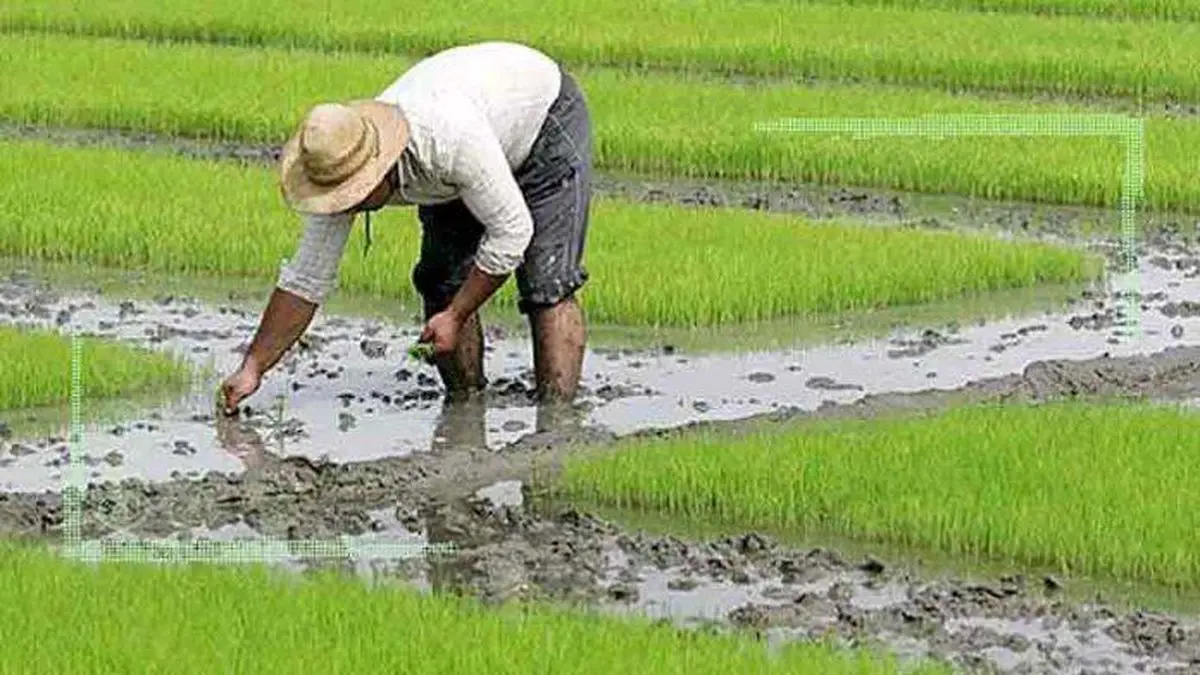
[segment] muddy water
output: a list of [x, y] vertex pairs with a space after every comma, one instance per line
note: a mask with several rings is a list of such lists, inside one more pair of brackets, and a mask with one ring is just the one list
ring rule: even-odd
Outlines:
[[[213, 471], [245, 472], [264, 453], [331, 459], [338, 462], [362, 461], [429, 451], [446, 444], [497, 448], [518, 438], [537, 424], [536, 408], [530, 403], [529, 342], [500, 336], [490, 341], [487, 365], [492, 379], [489, 406], [441, 419], [441, 386], [432, 367], [408, 358], [405, 351], [417, 339], [418, 327], [389, 327], [367, 321], [324, 316], [315, 323], [302, 348], [281, 364], [245, 408], [240, 420], [226, 421], [213, 414], [213, 393], [218, 382], [211, 377], [197, 393], [178, 403], [121, 424], [89, 429], [80, 441], [88, 456], [89, 480], [118, 480], [133, 476], [158, 481]], [[90, 296], [50, 298], [37, 284], [9, 283], [0, 289], [0, 313], [24, 324], [52, 326], [64, 320], [63, 328], [178, 352], [215, 371], [217, 377], [234, 369], [254, 328], [258, 312], [226, 307], [209, 308], [187, 300], [166, 299], [149, 305]], [[23, 443], [18, 440], [7, 452], [13, 457], [0, 475], [2, 489], [21, 491], [54, 489], [64, 481], [66, 443]], [[648, 392], [644, 385], [614, 382], [610, 372], [590, 372], [584, 400], [602, 404], [606, 399]]]
[[[1200, 285], [1188, 254], [1147, 256], [1137, 277], [1115, 280], [1120, 288], [1140, 287], [1140, 298], [1098, 292], [1061, 312], [974, 325], [936, 327], [896, 333], [888, 339], [744, 354], [695, 354], [593, 349], [587, 356], [580, 423], [616, 434], [675, 427], [701, 421], [731, 420], [783, 409], [812, 410], [830, 403], [850, 403], [866, 395], [960, 388], [969, 381], [1021, 372], [1034, 361], [1142, 354], [1193, 342], [1200, 333]], [[240, 474], [272, 454], [346, 463], [459, 448], [499, 449], [539, 429], [538, 410], [531, 400], [530, 345], [524, 335], [489, 332], [486, 365], [492, 381], [488, 405], [442, 412], [440, 384], [432, 367], [408, 359], [406, 349], [416, 338], [418, 327], [336, 316], [319, 316], [305, 343], [268, 377], [239, 420], [227, 422], [212, 415], [213, 377], [190, 398], [121, 423], [87, 430], [82, 439], [88, 480], [196, 478], [210, 471]], [[219, 375], [232, 371], [256, 325], [258, 307], [211, 306], [181, 297], [141, 303], [96, 295], [59, 295], [30, 279], [0, 285], [0, 316], [6, 321], [61, 327], [180, 352]], [[55, 490], [78, 474], [66, 474], [66, 444], [39, 442], [11, 441], [0, 477], [0, 489], [25, 492]]]

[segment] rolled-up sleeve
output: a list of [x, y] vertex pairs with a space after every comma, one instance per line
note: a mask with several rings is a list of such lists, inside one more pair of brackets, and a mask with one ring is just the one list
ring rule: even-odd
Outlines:
[[322, 304], [334, 285], [351, 227], [352, 219], [348, 214], [332, 215], [305, 215], [305, 228], [294, 259], [283, 261], [276, 286], [315, 304]]
[[476, 265], [486, 273], [497, 276], [509, 274], [521, 264], [533, 234], [533, 219], [500, 144], [484, 120], [464, 120], [465, 124], [456, 130], [459, 141], [453, 163], [453, 180], [460, 186], [460, 196], [464, 204], [484, 227], [484, 232], [475, 260]]

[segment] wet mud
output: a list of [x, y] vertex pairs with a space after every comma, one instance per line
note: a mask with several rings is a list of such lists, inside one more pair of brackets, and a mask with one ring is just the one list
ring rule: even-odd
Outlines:
[[[502, 481], [454, 502], [435, 501], [365, 511], [361, 532], [349, 538], [359, 543], [381, 538], [415, 545], [449, 543], [457, 550], [451, 555], [389, 560], [367, 556], [339, 563], [307, 561], [298, 555], [283, 564], [299, 571], [338, 566], [377, 583], [404, 583], [423, 590], [471, 595], [491, 604], [516, 600], [539, 600], [598, 607], [615, 615], [638, 615], [700, 630], [749, 632], [770, 646], [790, 640], [835, 637], [847, 645], [867, 645], [911, 659], [930, 658], [955, 665], [964, 672], [1052, 673], [1195, 673], [1200, 663], [1200, 624], [1163, 613], [1123, 609], [1100, 602], [1081, 603], [1064, 597], [1064, 581], [1050, 576], [999, 575], [989, 578], [933, 578], [874, 555], [850, 559], [829, 548], [794, 548], [755, 532], [692, 541], [631, 530], [569, 507], [535, 506], [527, 488], [518, 481]], [[192, 528], [178, 539], [259, 539], [263, 535], [242, 522], [213, 528]]]
[[[1122, 612], [1100, 605], [1083, 605], [1062, 600], [1059, 580], [1010, 576], [976, 580], [922, 579], [905, 567], [872, 557], [848, 560], [832, 549], [791, 549], [762, 534], [749, 533], [694, 542], [622, 531], [613, 524], [565, 508], [546, 518], [530, 518], [517, 507], [484, 505], [477, 499], [454, 515], [440, 514], [439, 527], [463, 531], [486, 533], [487, 538], [455, 560], [453, 568], [434, 567], [439, 583], [466, 585], [482, 597], [549, 597], [579, 601], [587, 587], [599, 603], [616, 612], [639, 613], [689, 626], [745, 629], [769, 642], [836, 635], [848, 644], [873, 644], [908, 657], [932, 657], [968, 669], [988, 668], [1017, 673], [1084, 672], [1184, 672], [1200, 658], [1200, 631], [1196, 624], [1149, 612]], [[543, 557], [529, 558], [530, 549], [544, 551]]]

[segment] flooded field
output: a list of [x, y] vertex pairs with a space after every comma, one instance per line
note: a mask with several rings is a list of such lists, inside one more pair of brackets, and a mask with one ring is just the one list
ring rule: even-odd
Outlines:
[[[444, 561], [357, 561], [359, 572], [425, 587], [467, 589], [489, 599], [548, 597], [597, 603], [619, 612], [639, 612], [687, 624], [751, 629], [771, 641], [831, 634], [910, 656], [931, 655], [971, 668], [984, 666], [1006, 672], [1183, 672], [1200, 659], [1200, 633], [1184, 614], [1139, 611], [1064, 597], [1074, 580], [1006, 574], [959, 580], [867, 555], [848, 560], [832, 548], [792, 547], [757, 532], [705, 540], [633, 531], [573, 507], [534, 508], [528, 490], [536, 468], [579, 445], [602, 446], [616, 437], [658, 433], [702, 424], [737, 425], [756, 419], [869, 414], [887, 410], [923, 410], [973, 401], [1042, 399], [1061, 395], [1104, 394], [1148, 396], [1172, 405], [1200, 398], [1200, 308], [1200, 258], [1187, 238], [1159, 235], [1151, 239], [1136, 274], [1116, 274], [1104, 288], [1085, 289], [1061, 304], [1000, 319], [914, 323], [873, 338], [837, 339], [752, 351], [686, 349], [666, 344], [633, 348], [594, 344], [585, 361], [585, 387], [574, 415], [546, 420], [532, 401], [528, 339], [503, 321], [487, 328], [489, 395], [481, 405], [444, 408], [435, 371], [405, 356], [420, 327], [404, 320], [329, 311], [318, 317], [301, 348], [287, 357], [237, 419], [216, 418], [211, 407], [216, 378], [234, 367], [258, 320], [255, 300], [222, 301], [176, 293], [99, 291], [80, 278], [68, 283], [9, 262], [0, 285], [1, 320], [111, 337], [186, 354], [210, 373], [191, 395], [87, 426], [80, 443], [85, 475], [84, 534], [89, 537], [192, 538], [349, 537], [348, 541], [447, 543], [459, 552]], [[66, 428], [50, 433], [33, 421], [10, 416], [0, 448], [0, 527], [8, 534], [47, 535], [62, 527], [61, 487], [71, 478]], [[296, 556], [298, 570], [319, 563]], [[1113, 253], [1119, 242], [1096, 244]]]
[[[1074, 448], [1085, 461], [1055, 464], [1027, 448], [1055, 452], [1039, 419], [1020, 436], [1008, 421], [966, 441], [879, 433], [900, 462], [874, 464], [875, 486], [863, 488], [871, 457], [836, 438], [825, 451], [847, 459], [833, 489], [785, 462], [818, 455], [808, 436], [759, 462], [773, 485], [752, 474], [715, 513], [763, 496], [777, 510], [852, 523], [840, 532], [734, 527], [559, 498], [552, 487], [564, 460], [613, 452], [627, 440], [693, 438], [658, 465], [664, 482], [717, 504], [675, 461], [683, 453], [717, 467], [703, 480], [728, 488], [744, 455], [698, 453], [692, 434], [943, 410], [971, 404], [1127, 397], [1200, 414], [1200, 220], [1191, 152], [1200, 137], [1186, 32], [1170, 8], [1128, 10], [1156, 21], [1110, 23], [1126, 12], [1083, 0], [1038, 0], [1071, 16], [1040, 15], [1019, 3], [792, 3], [642, 3], [636, 16], [617, 3], [473, 6], [470, 24], [408, 6], [410, 22], [380, 21], [368, 2], [329, 8], [199, 5], [47, 1], [0, 11], [8, 70], [0, 102], [0, 141], [12, 143], [1, 204], [0, 323], [99, 338], [181, 355], [197, 369], [186, 393], [102, 401], [80, 392], [83, 427], [74, 434], [72, 405], [0, 412], [0, 536], [62, 548], [70, 537], [198, 552], [209, 542], [242, 542], [248, 559], [269, 551], [288, 582], [320, 570], [344, 571], [366, 587], [393, 584], [496, 603], [550, 600], [707, 632], [749, 634], [753, 653], [822, 640], [981, 673], [1200, 673], [1200, 591], [1150, 585], [1154, 565], [1185, 576], [1200, 568], [1186, 551], [1188, 502], [1146, 444], [1190, 471], [1183, 445], [1152, 421], [1141, 442]], [[652, 324], [711, 319], [712, 329], [591, 325], [581, 392], [569, 411], [535, 404], [531, 338], [518, 315], [484, 305], [486, 397], [447, 406], [436, 370], [407, 356], [423, 327], [414, 308], [394, 298], [406, 283], [404, 239], [386, 236], [351, 285], [389, 291], [385, 298], [338, 293], [235, 417], [216, 413], [214, 391], [239, 364], [260, 319], [285, 221], [265, 187], [301, 105], [374, 87], [448, 39], [481, 31], [559, 49], [594, 110], [598, 169], [593, 192], [621, 206], [593, 220], [590, 249], [621, 263], [588, 283], [646, 301], [603, 307], [615, 320]], [[751, 134], [752, 124], [791, 114], [822, 120], [995, 113], [1049, 116], [1089, 112], [1145, 114], [1143, 192], [1132, 236], [1113, 207], [1134, 175], [1117, 138], [998, 138], [782, 139]], [[962, 239], [917, 238], [935, 229], [1080, 246], [1108, 261], [1103, 283], [1030, 287], [909, 307], [894, 299], [955, 294], [984, 279], [1001, 288], [1066, 277], [1074, 262], [1030, 252], [975, 254]], [[748, 211], [794, 215], [797, 226], [836, 220], [910, 231], [891, 239], [849, 238], [832, 227], [811, 238], [749, 240], [764, 230], [729, 226]], [[445, 614], [439, 630], [411, 621], [432, 643], [428, 665], [452, 652], [475, 669], [442, 665], [438, 672], [525, 672], [447, 634]], [[594, 653], [534, 624], [531, 632], [502, 627], [493, 645]], [[735, 326], [730, 316], [771, 316], [856, 303], [880, 310]], [[359, 627], [330, 651], [333, 670], [383, 644]], [[972, 548], [1058, 558], [1038, 568], [952, 553]], [[943, 548], [917, 551], [877, 533], [913, 524]], [[1126, 564], [1124, 581], [1070, 574], [1071, 561]], [[696, 305], [657, 297], [651, 271], [684, 280], [670, 288]], [[183, 644], [139, 652], [149, 658], [191, 647], [200, 623], [176, 630]], [[298, 632], [249, 647], [259, 656], [296, 647]], [[1059, 448], [1112, 416], [1111, 409], [1058, 435]], [[980, 458], [1000, 427], [1012, 446], [988, 466]], [[1078, 522], [1067, 528], [1043, 515], [1073, 498]], [[83, 486], [80, 523], [68, 522], [67, 485]], [[815, 273], [775, 284], [801, 251]], [[205, 646], [223, 657], [232, 638], [209, 627]], [[210, 271], [209, 277], [140, 273], [138, 266]], [[0, 632], [0, 642], [42, 652], [25, 634]], [[619, 646], [653, 675], [658, 656]], [[1084, 471], [1105, 481], [1097, 489], [1070, 492]], [[849, 503], [878, 521], [856, 533]], [[386, 551], [399, 545], [447, 552], [400, 557]], [[956, 196], [971, 193], [1041, 201], [1029, 204]], [[675, 206], [672, 231], [650, 203]], [[131, 581], [135, 596], [179, 611]], [[90, 633], [78, 630], [80, 653], [93, 660]], [[263, 236], [224, 247], [249, 226]], [[932, 518], [903, 520], [904, 508]]]
[[[638, 350], [596, 347], [588, 354], [578, 423], [617, 435], [702, 422], [737, 419], [784, 409], [813, 410], [829, 403], [850, 403], [864, 396], [962, 388], [970, 382], [1024, 371], [1036, 361], [1141, 355], [1186, 343], [1186, 337], [1200, 330], [1200, 313], [1186, 300], [1200, 292], [1200, 282], [1174, 262], [1191, 260], [1187, 255], [1148, 257], [1136, 279], [1143, 289], [1134, 304], [1097, 290], [1058, 311], [967, 325], [910, 328], [876, 340], [753, 353], [688, 353], [668, 348]], [[442, 411], [440, 383], [432, 367], [411, 360], [404, 352], [419, 334], [419, 326], [340, 316], [324, 316], [314, 323], [303, 346], [268, 377], [247, 415], [273, 452], [343, 463], [405, 456], [453, 446], [499, 449], [538, 429], [538, 411], [532, 399], [529, 339], [501, 329], [489, 330], [486, 365], [491, 380], [490, 405]], [[188, 298], [166, 297], [147, 302], [47, 289], [44, 284], [10, 277], [0, 288], [0, 308], [10, 321], [126, 340], [185, 353], [220, 374], [235, 368], [258, 320], [254, 309], [206, 304]], [[242, 471], [252, 442], [219, 428], [209, 409], [215, 379], [193, 398], [134, 419], [87, 431], [81, 440], [88, 453], [89, 479], [105, 481], [133, 477], [156, 481], [215, 471]], [[39, 446], [16, 442], [0, 483], [8, 491], [42, 491], [62, 484], [65, 443]]]

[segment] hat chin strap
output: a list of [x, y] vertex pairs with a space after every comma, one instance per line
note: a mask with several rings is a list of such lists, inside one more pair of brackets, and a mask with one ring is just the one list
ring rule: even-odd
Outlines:
[[364, 258], [369, 251], [372, 242], [371, 233], [371, 212], [367, 210], [364, 214], [365, 240], [364, 245]]

